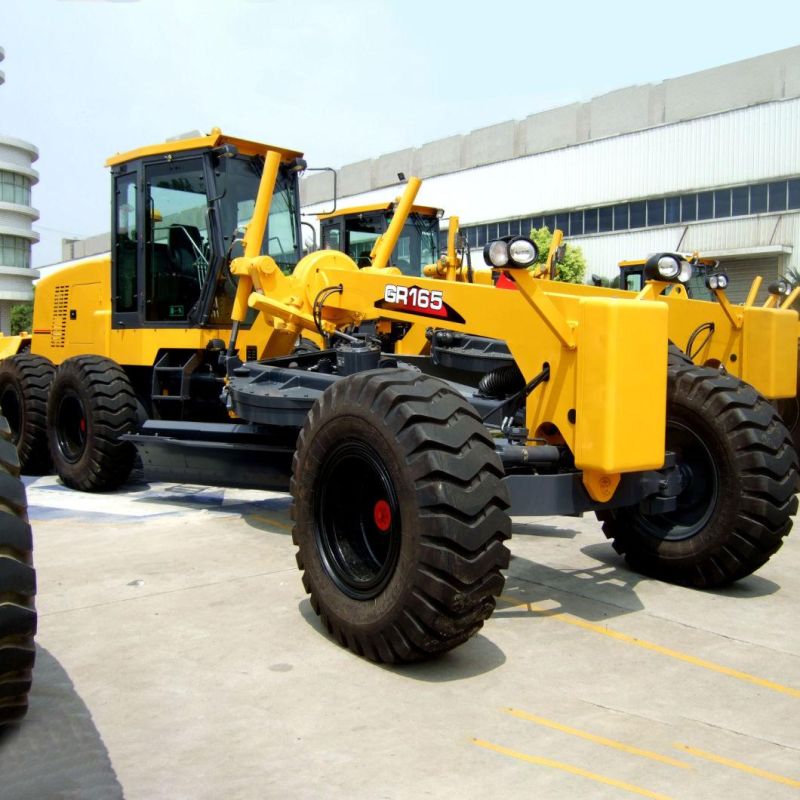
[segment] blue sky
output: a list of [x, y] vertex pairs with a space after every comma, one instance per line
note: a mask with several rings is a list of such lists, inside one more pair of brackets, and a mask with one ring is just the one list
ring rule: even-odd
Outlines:
[[216, 125], [232, 133], [304, 151], [311, 166], [336, 166], [599, 95], [624, 86], [658, 81], [800, 44], [800, 6], [795, 2], [726, 3], [573, 2], [569, 3], [365, 0], [137, 0], [0, 0], [0, 46], [4, 46], [6, 83], [0, 87], [0, 133], [32, 141], [41, 151], [33, 203], [40, 211], [41, 243], [33, 248], [35, 266], [59, 261], [62, 236], [89, 236], [109, 228], [109, 180], [103, 162], [108, 155], [194, 129], [207, 130]]

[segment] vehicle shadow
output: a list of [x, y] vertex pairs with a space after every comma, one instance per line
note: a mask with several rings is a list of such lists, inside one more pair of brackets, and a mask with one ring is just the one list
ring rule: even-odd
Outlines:
[[[644, 606], [635, 591], [638, 584], [647, 578], [628, 569], [623, 559], [616, 555], [609, 545], [600, 544], [582, 548], [581, 552], [593, 558], [597, 563], [573, 569], [555, 568], [518, 555], [513, 556], [507, 575], [506, 585], [496, 613], [504, 617], [523, 616], [550, 616], [567, 613], [586, 621], [597, 622], [643, 610]], [[598, 558], [594, 553], [593, 547], [603, 548], [603, 558]]]
[[[154, 487], [149, 485], [130, 487], [131, 493], [147, 492], [139, 497], [132, 498], [132, 502], [169, 506], [186, 510], [203, 510], [211, 513], [230, 514], [239, 514], [250, 523], [250, 517], [265, 524], [253, 524], [259, 528], [268, 531], [270, 520], [287, 512], [291, 504], [291, 499], [288, 494], [276, 496], [273, 494], [262, 499], [245, 499], [239, 500], [227, 498], [224, 489], [216, 487], [181, 485], [181, 484]], [[282, 528], [286, 523], [278, 518], [276, 528]], [[282, 530], [276, 530], [272, 532], [285, 532]]]
[[[401, 665], [393, 665], [381, 664], [376, 666], [411, 680], [435, 683], [445, 683], [468, 679], [491, 672], [504, 664], [506, 660], [504, 652], [494, 643], [479, 633], [455, 649], [427, 661]], [[314, 612], [307, 597], [301, 601], [298, 606], [302, 619], [319, 634], [338, 646], [335, 640], [323, 626], [319, 618]]]
[[[780, 585], [757, 574], [752, 574], [728, 586], [715, 589], [697, 589], [696, 591], [725, 597], [744, 598], [754, 598], [767, 596], [775, 593], [781, 589]], [[581, 548], [581, 552], [603, 564], [614, 567], [625, 564], [623, 557], [619, 556], [608, 543], [600, 542]]]
[[513, 537], [524, 536], [532, 536], [549, 538], [572, 539], [579, 535], [579, 531], [571, 528], [567, 528], [556, 525], [546, 524], [539, 522], [526, 522], [513, 519]]
[[107, 800], [123, 797], [123, 791], [111, 763], [108, 752], [88, 708], [80, 697], [66, 672], [50, 652], [38, 645], [28, 714], [20, 724], [0, 730], [0, 783], [4, 797], [20, 800], [40, 800], [44, 798], [73, 798]]
[[[657, 580], [633, 571], [608, 543], [599, 542], [581, 548], [579, 552], [595, 561], [593, 565], [572, 569], [554, 568], [517, 555], [512, 560], [507, 574], [506, 585], [495, 614], [504, 618], [537, 616], [542, 617], [567, 614], [587, 622], [601, 622], [646, 609], [636, 591], [640, 582]], [[757, 598], [772, 594], [781, 588], [778, 584], [757, 575], [751, 575], [730, 586], [717, 589], [698, 590], [682, 587], [685, 591], [694, 591], [734, 598]]]

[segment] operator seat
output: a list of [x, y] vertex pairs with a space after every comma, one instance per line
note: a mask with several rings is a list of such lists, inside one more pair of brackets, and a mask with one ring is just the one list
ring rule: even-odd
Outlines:
[[185, 277], [191, 277], [198, 278], [196, 262], [203, 251], [203, 241], [199, 228], [191, 225], [173, 224], [169, 226], [168, 239], [168, 250], [170, 261], [174, 268], [176, 273]]
[[202, 266], [203, 240], [199, 228], [195, 226], [182, 224], [171, 224], [168, 233], [168, 259], [172, 276], [169, 287], [164, 287], [171, 298], [168, 306], [182, 308], [185, 316], [199, 298], [204, 271]]

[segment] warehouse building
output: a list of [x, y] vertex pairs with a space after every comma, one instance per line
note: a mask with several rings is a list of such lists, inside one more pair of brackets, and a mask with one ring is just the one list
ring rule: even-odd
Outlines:
[[[754, 274], [771, 280], [800, 265], [797, 255], [800, 244], [800, 47], [796, 47], [654, 84], [625, 88], [602, 96], [459, 135], [344, 166], [338, 172], [338, 208], [392, 199], [403, 190], [397, 173], [426, 178], [416, 202], [457, 214], [477, 257], [484, 243], [505, 234], [528, 233], [532, 227], [557, 227], [584, 252], [591, 272], [612, 279], [618, 272], [617, 262], [664, 250], [699, 253], [719, 260], [732, 279], [731, 299], [742, 301]], [[307, 214], [331, 208], [332, 182], [326, 173], [315, 173], [303, 181], [303, 206]]]
[[[32, 282], [39, 274], [31, 268], [31, 247], [40, 237], [32, 229], [32, 223], [38, 219], [38, 213], [31, 205], [31, 188], [38, 180], [38, 173], [30, 166], [39, 157], [37, 148], [27, 142], [0, 133], [0, 332], [8, 334], [10, 330], [10, 314], [12, 306], [33, 299]], [[4, 58], [4, 50], [0, 46], [0, 63]], [[4, 81], [4, 74], [0, 70], [0, 86]]]

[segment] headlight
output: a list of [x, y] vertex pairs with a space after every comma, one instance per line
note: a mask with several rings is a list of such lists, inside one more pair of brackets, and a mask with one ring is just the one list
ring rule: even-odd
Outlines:
[[518, 236], [510, 236], [488, 243], [484, 248], [484, 260], [487, 265], [496, 268], [506, 267], [511, 268], [527, 268], [536, 262], [538, 255], [538, 251], [534, 242], [529, 239]]
[[507, 243], [502, 240], [495, 240], [485, 245], [483, 253], [485, 263], [490, 266], [497, 268], [507, 266], [509, 259], [509, 252]]
[[729, 281], [728, 276], [724, 273], [711, 274], [706, 279], [706, 287], [713, 291], [719, 289], [721, 290], [727, 288]]
[[768, 288], [769, 293], [775, 295], [788, 295], [791, 291], [791, 285], [785, 279], [781, 279], [770, 284]]
[[686, 283], [692, 276], [692, 265], [679, 255], [671, 253], [659, 253], [649, 257], [645, 263], [644, 272], [644, 280], [653, 280], [665, 282], [676, 282]]
[[522, 237], [511, 239], [508, 248], [510, 261], [515, 265], [521, 267], [527, 267], [533, 264], [537, 260], [538, 254], [536, 246], [533, 241]]
[[693, 268], [691, 264], [686, 261], [682, 261], [680, 266], [680, 270], [678, 276], [678, 280], [682, 283], [687, 283], [691, 279], [693, 272]]
[[679, 276], [680, 272], [680, 261], [672, 256], [662, 256], [657, 263], [657, 269], [660, 276], [665, 280], [670, 281]]

